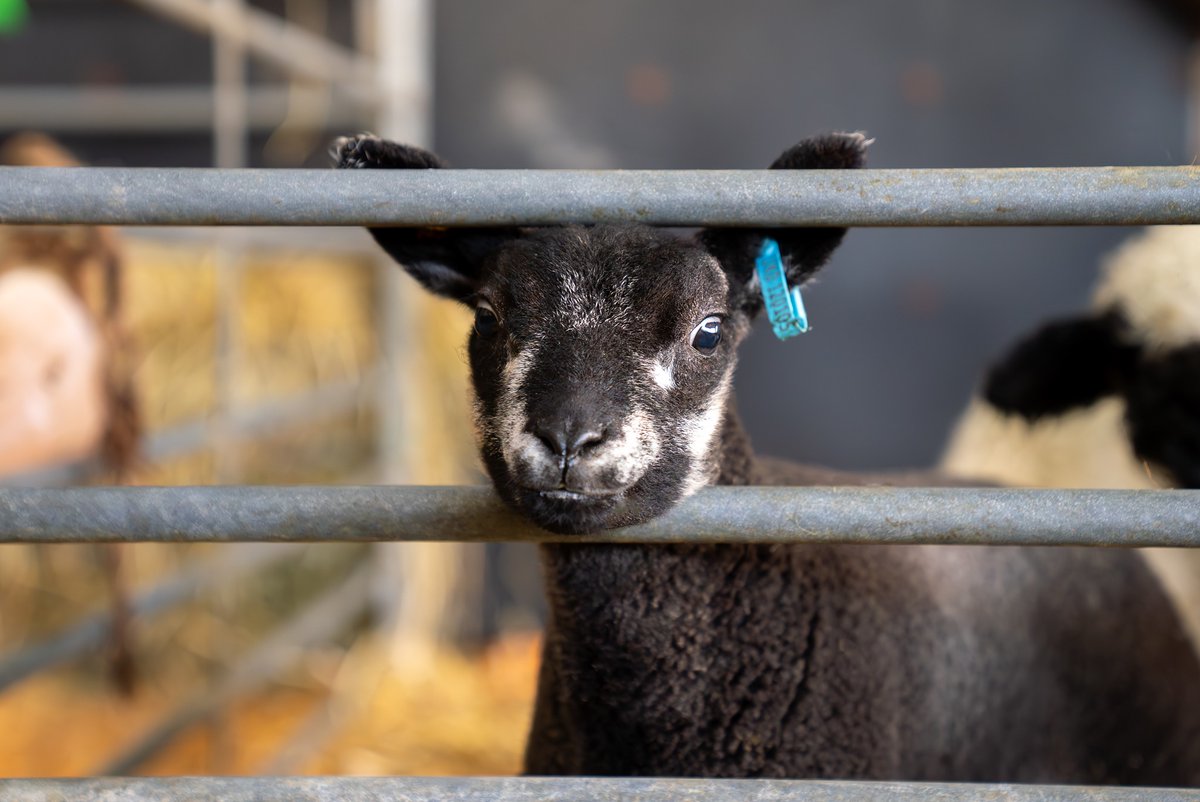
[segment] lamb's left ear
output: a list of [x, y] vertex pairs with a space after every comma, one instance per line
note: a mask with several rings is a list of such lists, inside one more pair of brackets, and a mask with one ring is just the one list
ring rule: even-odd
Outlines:
[[[374, 227], [368, 229], [383, 249], [429, 290], [440, 295], [467, 303], [477, 291], [481, 280], [481, 272], [488, 256], [505, 242], [519, 236], [517, 228]], [[370, 135], [339, 138], [333, 145], [332, 152], [338, 169], [433, 169], [445, 167], [444, 162], [433, 153]]]
[[[827, 260], [843, 239], [847, 229], [826, 227], [782, 228], [706, 228], [700, 234], [701, 242], [723, 267], [729, 280], [731, 305], [752, 316], [762, 309], [763, 299], [755, 273], [756, 258], [764, 238], [771, 237], [778, 242], [789, 284], [797, 286], [807, 282]], [[864, 166], [867, 147], [872, 143], [861, 133], [834, 133], [804, 140], [787, 150], [772, 164], [770, 169], [794, 170], [803, 169], [855, 169]]]

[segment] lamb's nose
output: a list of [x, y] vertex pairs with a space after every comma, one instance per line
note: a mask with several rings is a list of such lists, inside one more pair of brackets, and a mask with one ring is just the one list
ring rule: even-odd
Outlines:
[[554, 455], [569, 462], [574, 460], [604, 441], [607, 427], [598, 423], [568, 419], [537, 420], [531, 427], [532, 432], [546, 447]]

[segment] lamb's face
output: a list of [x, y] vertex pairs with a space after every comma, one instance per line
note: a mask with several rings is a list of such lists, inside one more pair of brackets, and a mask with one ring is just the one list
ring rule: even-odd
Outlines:
[[476, 399], [477, 436], [483, 460], [500, 494], [541, 526], [554, 531], [579, 533], [641, 522], [660, 513], [714, 478], [718, 437], [735, 360], [734, 348], [743, 324], [729, 314], [727, 276], [712, 256], [692, 243], [641, 227], [548, 229], [500, 248], [474, 299], [477, 314], [468, 345]]
[[[476, 397], [477, 432], [483, 460], [500, 494], [542, 527], [561, 532], [587, 532], [646, 521], [713, 479], [718, 467], [716, 449], [734, 364], [734, 348], [762, 304], [754, 262], [765, 237], [777, 240], [789, 284], [802, 286], [830, 256], [846, 232], [843, 228], [749, 229], [704, 229], [690, 242], [658, 230], [636, 226], [527, 230], [501, 227], [378, 227], [369, 229], [380, 245], [429, 291], [474, 306], [477, 318], [469, 349]], [[366, 134], [337, 140], [332, 153], [341, 169], [438, 169], [444, 163], [433, 153]], [[852, 169], [862, 166], [869, 141], [860, 133], [838, 133], [803, 140], [776, 159], [771, 169]]]

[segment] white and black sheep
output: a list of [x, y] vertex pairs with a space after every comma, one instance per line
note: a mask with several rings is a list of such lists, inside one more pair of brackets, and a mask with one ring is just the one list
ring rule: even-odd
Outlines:
[[[1014, 347], [992, 367], [951, 437], [941, 465], [946, 472], [1014, 485], [1081, 488], [1200, 488], [1200, 226], [1151, 227], [1126, 242], [1106, 260], [1089, 312], [1047, 325]], [[1200, 650], [1200, 550], [1153, 549], [1143, 552], [1167, 588], [1196, 646]]]
[[[542, 547], [550, 615], [526, 769], [532, 773], [1074, 782], [1185, 785], [1200, 783], [1200, 667], [1156, 578], [1135, 554], [1125, 550], [795, 545], [592, 545], [567, 542]], [[759, 458], [739, 423], [729, 391], [737, 349], [762, 305], [753, 265], [764, 236], [778, 240], [792, 285], [808, 280], [839, 245], [844, 229], [707, 230], [692, 239], [641, 226], [566, 226], [538, 229], [374, 228], [379, 243], [428, 289], [474, 307], [477, 318], [468, 343], [480, 454], [501, 498], [533, 521], [559, 533], [589, 532], [646, 521], [706, 484], [856, 484], [864, 478]], [[335, 154], [343, 168], [441, 168], [433, 154], [363, 135], [339, 141]], [[864, 162], [864, 137], [844, 134], [803, 141], [774, 162], [777, 169], [856, 168]]]

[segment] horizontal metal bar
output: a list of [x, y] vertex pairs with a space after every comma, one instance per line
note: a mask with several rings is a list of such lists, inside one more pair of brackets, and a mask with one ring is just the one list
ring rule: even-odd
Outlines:
[[[144, 132], [158, 134], [166, 132], [211, 132], [216, 92], [211, 86], [129, 87], [26, 86], [0, 88], [0, 129], [65, 131], [77, 132]], [[277, 87], [254, 87], [247, 90], [247, 126], [255, 130], [273, 130], [286, 119], [290, 102], [288, 89]], [[325, 130], [356, 130], [365, 125], [370, 115], [361, 106], [348, 102], [354, 97], [332, 92], [328, 98], [330, 108], [319, 121]]]
[[383, 778], [307, 777], [176, 777], [146, 778], [0, 780], [0, 802], [69, 802], [98, 799], [126, 802], [220, 799], [230, 802], [271, 802], [277, 799], [304, 802], [430, 802], [435, 799], [456, 802], [564, 802], [568, 800], [663, 802], [686, 799], [695, 802], [730, 802], [750, 799], [760, 802], [878, 802], [884, 800], [938, 800], [942, 802], [1182, 802], [1200, 800], [1200, 790], [1020, 785], [821, 781], [534, 777], [510, 778], [392, 777]]
[[[146, 617], [186, 601], [213, 584], [228, 583], [296, 554], [305, 547], [301, 544], [252, 544], [227, 548], [211, 558], [193, 565], [162, 583], [138, 594], [129, 604], [131, 614], [139, 618]], [[67, 631], [26, 647], [0, 659], [0, 691], [42, 670], [70, 660], [104, 645], [111, 632], [112, 612], [105, 611], [91, 615]]]
[[[244, 440], [264, 437], [299, 425], [324, 421], [349, 413], [375, 398], [375, 373], [371, 371], [358, 379], [332, 382], [292, 396], [260, 403], [232, 414], [230, 424], [234, 437]], [[193, 420], [150, 435], [141, 447], [140, 457], [151, 463], [158, 463], [195, 453], [215, 443], [217, 423], [214, 419]], [[103, 470], [104, 464], [99, 458], [89, 458], [70, 464], [50, 466], [0, 478], [0, 486], [31, 487], [58, 487], [85, 482]]]
[[58, 223], [164, 225], [545, 225], [569, 223], [638, 222], [657, 225], [784, 226], [1134, 225], [1200, 223], [1200, 167], [1138, 167], [825, 171], [694, 171], [256, 170], [0, 167], [0, 223]]
[[705, 489], [664, 516], [642, 525], [586, 537], [549, 535], [505, 508], [488, 487], [282, 487], [242, 486], [236, 487], [106, 488], [0, 488], [0, 542], [237, 541], [380, 541], [746, 542], [913, 543], [1146, 546], [1200, 546], [1200, 490], [1110, 490], [718, 487]]
[[296, 252], [324, 255], [329, 254], [374, 257], [379, 253], [378, 246], [366, 231], [358, 227], [339, 227], [307, 228], [261, 226], [257, 227], [228, 227], [223, 229], [183, 227], [128, 227], [122, 233], [130, 239], [137, 241], [189, 246], [211, 247], [221, 241], [234, 247], [252, 252], [267, 251], [272, 255]]

